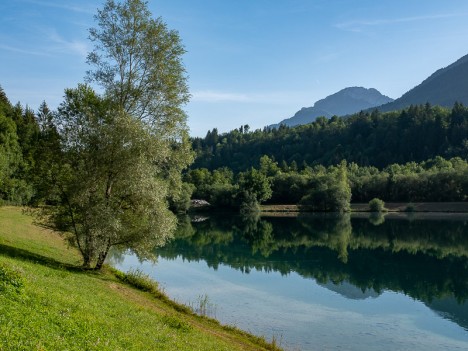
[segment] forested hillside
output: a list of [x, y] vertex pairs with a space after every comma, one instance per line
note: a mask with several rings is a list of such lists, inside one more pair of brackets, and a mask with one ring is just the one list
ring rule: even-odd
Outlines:
[[280, 166], [286, 164], [300, 169], [307, 165], [329, 165], [336, 164], [343, 160], [356, 163], [362, 166], [374, 166], [380, 168], [396, 163], [400, 164], [413, 161], [420, 162], [438, 156], [449, 158], [458, 156], [466, 159], [468, 155], [468, 108], [456, 103], [451, 109], [431, 106], [427, 104], [410, 107], [402, 111], [383, 113], [376, 111], [366, 113], [362, 112], [347, 118], [335, 116], [329, 120], [321, 118], [310, 124], [294, 127], [281, 126], [277, 129], [268, 129], [249, 131], [248, 126], [243, 126], [228, 133], [220, 134], [214, 129], [208, 132], [205, 138], [193, 138], [193, 147], [197, 155], [193, 168], [203, 167], [212, 170], [222, 167], [228, 167], [235, 172], [243, 171], [253, 166], [257, 168], [261, 156], [267, 155], [277, 162]]
[[250, 132], [248, 125], [221, 135], [214, 129], [208, 132], [205, 138], [193, 138], [193, 147], [198, 155], [192, 168], [185, 176], [185, 181], [193, 186], [194, 197], [206, 199], [216, 206], [251, 210], [257, 208], [259, 203], [265, 202], [275, 204], [299, 204], [304, 210], [321, 211], [349, 211], [350, 202], [368, 202], [375, 198], [391, 202], [431, 202], [466, 201], [468, 197], [468, 108], [458, 103], [451, 109], [424, 105], [414, 106], [402, 111], [383, 113], [376, 111], [356, 114], [347, 118], [335, 116], [329, 120], [323, 117], [310, 124], [290, 128], [285, 126], [275, 129], [267, 128]]
[[[258, 203], [298, 204], [310, 210], [323, 211], [348, 211], [350, 202], [367, 202], [374, 198], [397, 202], [446, 201], [467, 201], [468, 194], [468, 108], [456, 103], [453, 108], [432, 107], [426, 104], [395, 112], [383, 113], [376, 111], [356, 114], [350, 117], [320, 118], [309, 125], [250, 131], [249, 126], [243, 126], [228, 133], [220, 134], [214, 129], [208, 132], [205, 138], [193, 138], [192, 144], [198, 158], [184, 177], [183, 190], [179, 197], [169, 200], [173, 211], [186, 211], [190, 203], [190, 197], [206, 199], [215, 206], [249, 211], [258, 209]], [[49, 192], [44, 180], [49, 178], [54, 159], [61, 157], [58, 133], [53, 123], [52, 113], [44, 102], [36, 113], [18, 104], [13, 106], [1, 89], [0, 93], [0, 201], [18, 204], [31, 204], [54, 201], [54, 194]]]

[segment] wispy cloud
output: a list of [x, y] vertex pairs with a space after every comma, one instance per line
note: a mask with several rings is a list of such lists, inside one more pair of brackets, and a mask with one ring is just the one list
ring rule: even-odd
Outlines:
[[87, 57], [86, 56], [89, 50], [88, 51], [88, 46], [87, 42], [78, 40], [67, 40], [61, 36], [54, 30], [48, 30], [48, 40], [57, 45], [51, 50], [60, 52], [65, 53], [77, 54], [83, 57]]
[[27, 50], [20, 48], [7, 45], [0, 44], [0, 50], [10, 51], [11, 52], [23, 54], [27, 55], [42, 56], [50, 56], [47, 52], [39, 51]]
[[444, 19], [463, 16], [467, 14], [454, 13], [450, 14], [427, 15], [423, 16], [415, 16], [395, 18], [385, 19], [375, 19], [359, 20], [349, 21], [338, 23], [334, 25], [337, 28], [344, 30], [356, 32], [362, 32], [366, 27], [379, 26], [400, 23], [405, 23], [431, 20]]
[[192, 101], [197, 102], [209, 102], [213, 103], [222, 102], [248, 102], [252, 101], [252, 98], [245, 94], [235, 93], [223, 92], [208, 90], [202, 91], [196, 91], [192, 92]]
[[291, 104], [291, 102], [308, 100], [310, 92], [304, 91], [274, 91], [252, 92], [246, 93], [228, 92], [224, 92], [212, 90], [201, 90], [199, 91], [192, 91], [192, 102], [215, 103], [231, 103], [248, 104], [277, 105]]
[[64, 9], [70, 11], [82, 13], [93, 14], [95, 13], [95, 8], [85, 7], [83, 6], [71, 5], [58, 2], [54, 2], [35, 0], [23, 0], [23, 3], [24, 2], [41, 6], [57, 8]]
[[14, 37], [5, 37], [0, 38], [5, 42], [0, 44], [0, 50], [25, 55], [49, 57], [56, 56], [57, 54], [64, 55], [78, 55], [82, 57], [86, 57], [89, 51], [89, 43], [83, 40], [68, 40], [58, 33], [56, 29], [42, 26], [35, 26], [33, 35], [32, 30], [28, 40], [19, 39]]

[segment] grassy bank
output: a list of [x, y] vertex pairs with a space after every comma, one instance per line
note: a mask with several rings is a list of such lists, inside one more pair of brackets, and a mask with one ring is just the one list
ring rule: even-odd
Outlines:
[[[468, 213], [468, 202], [428, 202], [426, 203], [385, 203], [385, 208], [391, 212], [405, 212], [409, 210], [412, 212], [438, 212], [461, 213]], [[296, 205], [261, 205], [261, 211], [266, 213], [273, 212], [279, 212], [288, 213], [301, 212], [301, 209]], [[351, 203], [351, 212], [369, 212], [370, 210], [368, 203]]]
[[195, 315], [174, 303], [158, 292], [146, 292], [138, 290], [123, 282], [109, 269], [99, 273], [85, 272], [78, 268], [80, 257], [74, 249], [67, 246], [57, 233], [35, 226], [29, 216], [22, 214], [20, 209], [12, 207], [0, 208], [0, 350], [278, 350], [274, 345], [269, 345], [263, 340], [232, 328], [222, 327], [215, 321]]

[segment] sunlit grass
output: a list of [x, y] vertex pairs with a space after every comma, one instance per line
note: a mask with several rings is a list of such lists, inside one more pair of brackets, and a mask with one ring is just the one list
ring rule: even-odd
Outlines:
[[15, 249], [19, 256], [28, 254], [32, 260], [35, 255], [37, 260], [46, 259], [50, 261], [54, 260], [63, 264], [79, 265], [81, 261], [79, 254], [75, 249], [69, 247], [63, 239], [57, 233], [45, 228], [40, 227], [34, 224], [33, 217], [28, 215], [24, 214], [24, 210], [18, 207], [0, 207], [0, 251], [4, 252], [12, 249], [9, 255], [14, 255]]

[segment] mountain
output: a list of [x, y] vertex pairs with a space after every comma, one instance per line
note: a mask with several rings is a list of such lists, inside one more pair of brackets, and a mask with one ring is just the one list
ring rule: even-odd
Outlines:
[[391, 102], [393, 99], [383, 95], [377, 90], [373, 88], [368, 89], [361, 87], [349, 87], [316, 102], [313, 107], [303, 108], [292, 117], [284, 120], [277, 124], [269, 126], [274, 128], [282, 124], [289, 126], [293, 126], [305, 124], [313, 122], [316, 118], [321, 116], [330, 117], [334, 115], [340, 116], [347, 115]]
[[428, 102], [432, 105], [438, 105], [448, 107], [452, 107], [456, 101], [468, 106], [468, 54], [447, 67], [438, 70], [416, 87], [410, 90], [399, 98], [378, 108], [380, 111], [385, 112], [402, 109], [413, 105], [424, 104]]
[[317, 283], [331, 291], [335, 292], [346, 298], [354, 300], [361, 300], [369, 298], [376, 298], [380, 296], [380, 294], [372, 288], [367, 288], [364, 290], [349, 282], [345, 281], [338, 283], [334, 283], [330, 281], [326, 283]]

